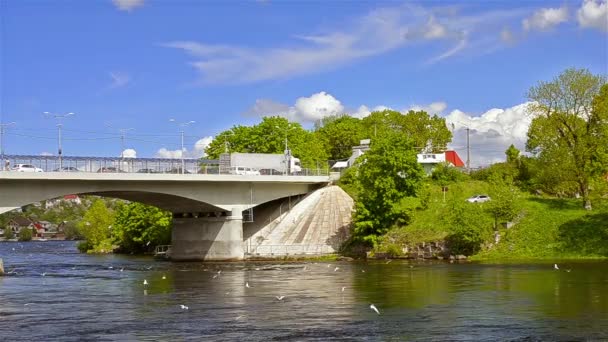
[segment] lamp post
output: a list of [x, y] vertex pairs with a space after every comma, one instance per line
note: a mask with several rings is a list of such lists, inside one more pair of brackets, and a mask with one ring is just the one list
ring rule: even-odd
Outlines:
[[119, 131], [121, 135], [120, 137], [121, 139], [121, 156], [120, 154], [121, 160], [124, 159], [125, 142], [124, 144], [125, 137], [127, 132], [132, 131], [135, 129], [133, 128], [120, 128]]
[[188, 126], [195, 123], [195, 121], [190, 121], [181, 123], [177, 123], [176, 120], [174, 119], [169, 119], [170, 122], [172, 122], [176, 123], [181, 127], [180, 131], [181, 141], [181, 150], [180, 154], [181, 160], [181, 174], [185, 174], [185, 170], [184, 149], [184, 128]]
[[[0, 123], [0, 160], [4, 163], [5, 154], [4, 149], [4, 145], [3, 141], [4, 133], [5, 128], [6, 128], [15, 124], [15, 122], [10, 122], [8, 123]], [[5, 166], [1, 166], [2, 168]]]
[[[295, 127], [288, 124], [287, 128], [284, 129], [285, 133], [285, 148], [284, 152], [285, 162], [285, 168], [284, 173], [288, 175], [289, 167], [289, 162], [288, 158], [291, 153], [290, 152], [288, 146], [288, 134], [289, 130], [294, 129]], [[284, 128], [277, 126], [276, 126], [274, 127], [278, 129], [280, 130]]]
[[43, 114], [47, 117], [53, 118], [58, 120], [58, 124], [56, 125], [58, 128], [58, 148], [59, 166], [59, 170], [63, 169], [62, 168], [62, 127], [63, 125], [61, 121], [62, 120], [70, 116], [75, 115], [75, 113], [71, 112], [64, 114], [55, 114], [48, 112], [44, 112]]

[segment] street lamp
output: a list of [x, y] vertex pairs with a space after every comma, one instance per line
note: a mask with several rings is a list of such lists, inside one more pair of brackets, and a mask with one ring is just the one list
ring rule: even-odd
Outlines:
[[195, 123], [195, 121], [190, 121], [181, 123], [177, 123], [176, 120], [172, 118], [168, 121], [176, 123], [181, 127], [180, 131], [181, 139], [181, 154], [180, 152], [181, 159], [181, 163], [182, 167], [181, 168], [181, 173], [184, 174], [185, 172], [184, 150], [184, 128], [188, 126]]
[[55, 114], [48, 112], [44, 112], [43, 114], [47, 117], [57, 119], [59, 123], [57, 124], [58, 130], [58, 148], [59, 166], [59, 170], [63, 169], [62, 168], [62, 141], [61, 143], [62, 137], [62, 125], [61, 120], [62, 120], [70, 116], [75, 115], [75, 113], [71, 112], [64, 114]]
[[287, 175], [288, 171], [288, 156], [291, 154], [288, 147], [288, 131], [295, 128], [295, 126], [290, 126], [288, 123], [288, 125], [285, 129], [281, 127], [277, 126], [274, 127], [280, 130], [284, 129], [285, 133], [285, 149], [284, 153], [285, 159], [285, 172]]
[[134, 128], [120, 128], [119, 131], [121, 135], [120, 137], [121, 139], [121, 153], [120, 158], [124, 160], [124, 156], [125, 144], [124, 145], [125, 136], [127, 132], [135, 130]]
[[5, 128], [6, 128], [15, 124], [15, 122], [11, 122], [7, 123], [0, 123], [0, 159], [3, 163], [5, 157], [4, 146], [3, 142], [4, 132]]

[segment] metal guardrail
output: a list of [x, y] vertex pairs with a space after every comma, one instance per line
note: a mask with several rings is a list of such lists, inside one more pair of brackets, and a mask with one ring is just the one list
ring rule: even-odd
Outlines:
[[[129, 173], [152, 174], [234, 174], [229, 171], [220, 172], [219, 160], [193, 159], [184, 159], [184, 167], [182, 172], [182, 159], [154, 158], [131, 158], [109, 157], [77, 157], [63, 156], [61, 162], [57, 156], [11, 155], [5, 155], [4, 160], [0, 161], [0, 171], [10, 171], [15, 165], [22, 164], [31, 165], [42, 170], [42, 172], [77, 172], [100, 173]], [[290, 175], [309, 176], [328, 176], [328, 171], [321, 169], [302, 169], [300, 173]], [[287, 174], [273, 169], [259, 169], [259, 176], [269, 175], [278, 176]]]
[[251, 246], [245, 245], [244, 247], [246, 255], [253, 256], [277, 256], [300, 255], [319, 255], [332, 254], [337, 252], [330, 246], [326, 245], [308, 244], [310, 245], [261, 245]]

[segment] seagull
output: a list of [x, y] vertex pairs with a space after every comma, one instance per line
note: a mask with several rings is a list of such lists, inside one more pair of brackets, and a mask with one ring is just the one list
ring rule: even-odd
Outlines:
[[42, 275], [40, 276], [45, 277], [46, 276], [46, 272], [40, 274]]
[[165, 274], [164, 276], [163, 274], [162, 279], [165, 280], [166, 278]]
[[283, 300], [285, 296], [275, 296], [276, 299], [280, 301], [282, 301]]
[[120, 269], [120, 272], [123, 272], [124, 271], [124, 267]]
[[219, 276], [217, 274], [213, 276], [213, 279], [215, 279]]
[[259, 268], [255, 268], [255, 271], [259, 271], [261, 269]]
[[557, 264], [554, 264], [554, 268], [555, 270], [559, 270], [559, 268]]
[[362, 273], [365, 273], [365, 270], [361, 270]]
[[569, 272], [567, 273], [571, 272], [571, 269], [566, 269], [566, 272]]
[[370, 307], [370, 309], [374, 310], [379, 316], [380, 312], [379, 311], [374, 304], [371, 304]]
[[149, 240], [146, 245], [147, 246], [149, 246], [151, 242]]
[[143, 285], [145, 286], [149, 285], [148, 284], [147, 280], [145, 279], [144, 278]]
[[334, 272], [338, 271], [340, 268], [339, 267], [335, 267]]
[[389, 264], [392, 260], [389, 259], [386, 263], [387, 264]]
[[328, 264], [327, 267], [329, 268], [331, 265], [332, 264]]
[[109, 266], [108, 269], [113, 269], [113, 266]]
[[183, 310], [189, 310], [189, 307], [185, 305], [181, 304], [180, 303], [180, 308]]
[[247, 281], [245, 284], [246, 289], [247, 288], [251, 288], [250, 287], [248, 283]]
[[307, 270], [307, 266], [304, 266], [303, 271]]
[[342, 287], [341, 290], [343, 292], [344, 292], [346, 287]]
[[246, 315], [240, 315], [238, 316], [237, 316], [235, 320], [239, 320], [241, 318], [246, 317]]
[[221, 274], [221, 270], [220, 269], [217, 273], [218, 275]]
[[151, 270], [152, 266], [149, 266], [144, 268], [148, 269], [146, 270]]

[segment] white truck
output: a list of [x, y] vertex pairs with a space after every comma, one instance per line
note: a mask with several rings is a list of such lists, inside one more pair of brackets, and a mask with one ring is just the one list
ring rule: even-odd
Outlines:
[[245, 153], [240, 153], [222, 154], [220, 157], [220, 168], [227, 173], [243, 175], [271, 175], [292, 174], [290, 175], [300, 174], [302, 170], [299, 159], [294, 157], [289, 152], [284, 154]]

